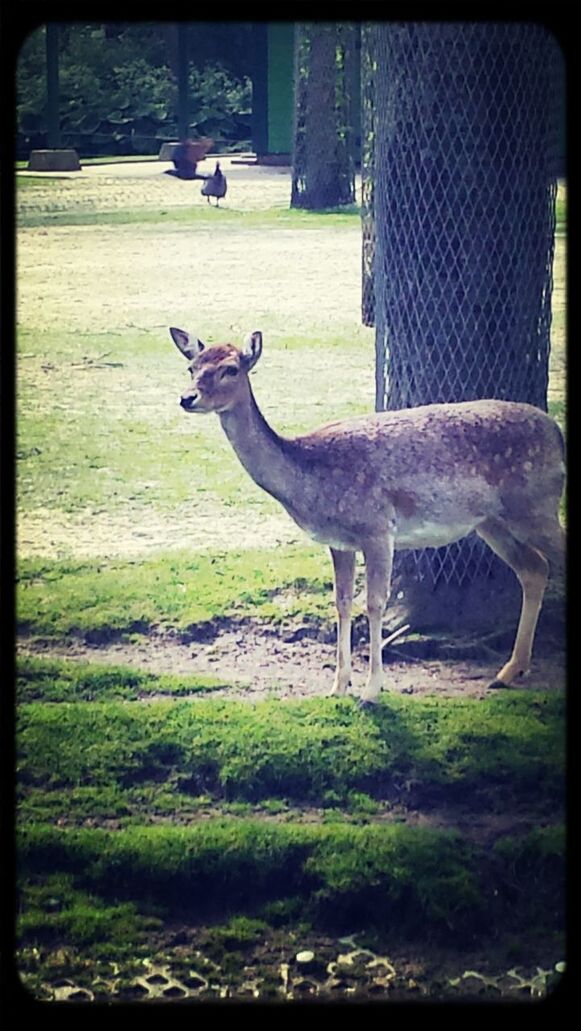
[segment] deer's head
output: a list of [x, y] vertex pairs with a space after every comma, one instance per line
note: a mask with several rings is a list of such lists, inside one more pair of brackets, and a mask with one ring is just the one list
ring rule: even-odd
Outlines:
[[259, 359], [262, 349], [262, 334], [257, 330], [247, 336], [242, 348], [229, 344], [205, 345], [199, 338], [183, 330], [171, 327], [170, 333], [177, 347], [188, 361], [192, 381], [190, 387], [181, 395], [180, 404], [186, 412], [227, 412], [248, 395], [248, 374]]

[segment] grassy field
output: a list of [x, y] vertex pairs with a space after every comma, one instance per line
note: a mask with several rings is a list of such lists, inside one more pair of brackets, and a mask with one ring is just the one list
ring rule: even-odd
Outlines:
[[[266, 344], [253, 384], [266, 416], [280, 430], [291, 433], [372, 408], [374, 334], [360, 323], [360, 226], [357, 210], [325, 214], [288, 211], [289, 172], [228, 166], [229, 192], [223, 210], [210, 209], [191, 185], [166, 177], [152, 163], [118, 173], [98, 164], [78, 178], [18, 176], [17, 534], [18, 712], [19, 972], [36, 997], [58, 999], [285, 998], [538, 997], [551, 988], [563, 957], [563, 859], [564, 708], [561, 683], [494, 695], [465, 681], [465, 694], [409, 687], [385, 693], [373, 716], [359, 711], [352, 699], [287, 699], [273, 691], [251, 705], [217, 661], [211, 673], [196, 668], [195, 646], [226, 627], [259, 633], [292, 631], [287, 646], [300, 662], [333, 625], [329, 554], [311, 543], [239, 467], [215, 419], [187, 419], [176, 403], [187, 374], [166, 327], [185, 326], [209, 341], [241, 337], [259, 325]], [[549, 409], [565, 424], [565, 192], [559, 194]], [[190, 673], [162, 673], [130, 661], [133, 646], [182, 639], [195, 644]], [[105, 665], [104, 650], [110, 641], [124, 642], [126, 664]], [[92, 642], [92, 662], [56, 652]], [[296, 958], [302, 949], [315, 952], [305, 967]]]
[[[26, 660], [19, 671], [18, 770], [21, 972], [28, 987], [41, 998], [126, 999], [149, 991], [147, 969], [182, 998], [210, 972], [200, 997], [247, 997], [252, 984], [258, 998], [300, 998], [304, 994], [398, 998], [541, 997], [553, 981], [562, 952], [564, 834], [561, 813], [564, 771], [564, 698], [541, 691], [497, 694], [485, 700], [388, 697], [370, 718], [349, 700], [313, 699], [302, 703], [213, 701], [214, 684], [194, 678], [153, 677], [128, 669], [110, 669], [44, 660]], [[314, 951], [318, 962], [304, 976], [295, 957], [306, 948]], [[358, 967], [345, 960], [345, 939], [363, 954]], [[379, 976], [383, 962], [391, 971], [387, 984]], [[291, 980], [281, 979], [281, 957]], [[476, 981], [465, 981], [466, 970], [475, 971]]]

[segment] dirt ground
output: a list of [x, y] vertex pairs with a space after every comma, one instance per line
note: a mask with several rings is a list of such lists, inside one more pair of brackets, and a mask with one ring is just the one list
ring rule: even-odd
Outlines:
[[[109, 641], [91, 644], [72, 638], [60, 643], [38, 639], [22, 638], [19, 645], [20, 653], [89, 662], [135, 667], [154, 674], [194, 675], [211, 674], [224, 680], [227, 687], [212, 690], [211, 697], [255, 702], [267, 698], [299, 699], [328, 695], [332, 684], [335, 659], [335, 645], [306, 636], [304, 627], [275, 630], [266, 627], [242, 626], [222, 629], [210, 640], [185, 643], [172, 636], [151, 633], [140, 642]], [[492, 691], [489, 685], [505, 657], [489, 658], [485, 661], [424, 659], [408, 654], [405, 660], [398, 656], [406, 648], [395, 644], [384, 652], [385, 679], [384, 690], [417, 695], [429, 694], [482, 698]], [[523, 688], [564, 689], [566, 674], [565, 651], [535, 658], [530, 674], [520, 682]], [[362, 691], [366, 676], [368, 647], [363, 643], [354, 648], [352, 693], [356, 696]], [[194, 692], [187, 700], [195, 701], [209, 695]]]
[[[151, 209], [185, 207], [199, 204], [208, 207], [208, 200], [201, 196], [202, 181], [184, 181], [166, 173], [174, 167], [172, 162], [156, 161], [133, 161], [107, 164], [83, 165], [81, 172], [58, 172], [57, 177], [62, 188], [61, 203], [55, 202], [54, 191], [47, 185], [46, 194], [36, 189], [33, 197], [27, 197], [23, 203], [23, 211], [38, 210], [86, 210], [88, 205], [94, 212], [134, 208]], [[198, 172], [205, 175], [213, 172], [216, 160], [220, 161], [221, 170], [227, 177], [228, 191], [220, 206], [230, 210], [265, 210], [275, 207], [288, 208], [290, 197], [290, 167], [256, 165], [251, 154], [229, 155], [207, 156], [198, 164]], [[20, 171], [18, 176], [39, 178], [41, 174], [37, 172]], [[76, 190], [81, 183], [82, 191]]]

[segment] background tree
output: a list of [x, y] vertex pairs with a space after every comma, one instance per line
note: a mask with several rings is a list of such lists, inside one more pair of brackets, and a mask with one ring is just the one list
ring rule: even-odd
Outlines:
[[295, 31], [295, 109], [291, 207], [320, 209], [353, 203], [355, 199], [353, 122], [352, 109], [352, 67], [354, 58], [355, 26], [341, 23], [297, 23]]

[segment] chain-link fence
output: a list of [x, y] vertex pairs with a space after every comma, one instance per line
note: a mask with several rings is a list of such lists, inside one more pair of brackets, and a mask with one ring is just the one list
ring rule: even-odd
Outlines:
[[353, 96], [353, 68], [356, 35], [355, 24], [322, 23], [297, 23], [295, 27], [295, 89], [291, 207], [321, 209], [353, 203], [355, 199], [355, 184], [353, 116], [353, 105], [360, 98]]
[[[381, 24], [364, 25], [362, 36], [363, 206], [363, 323], [376, 326], [376, 408], [398, 409], [421, 404], [491, 397], [530, 402], [546, 410], [558, 144], [558, 45], [542, 27], [531, 24]], [[477, 537], [443, 548], [410, 553], [405, 573], [434, 586], [441, 583], [461, 586], [488, 575], [502, 577], [499, 562]]]

